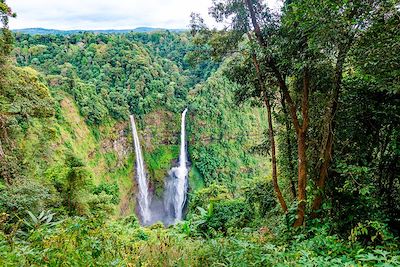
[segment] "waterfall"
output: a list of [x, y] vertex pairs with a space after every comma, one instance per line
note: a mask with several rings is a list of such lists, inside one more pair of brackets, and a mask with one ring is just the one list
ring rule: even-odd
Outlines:
[[175, 213], [177, 221], [182, 219], [182, 213], [186, 199], [187, 183], [188, 170], [187, 165], [186, 139], [186, 133], [185, 122], [186, 118], [187, 108], [182, 112], [181, 131], [181, 142], [180, 146], [179, 165], [175, 171], [177, 182], [175, 198]]
[[140, 215], [142, 219], [143, 224], [149, 224], [151, 217], [149, 195], [148, 182], [146, 177], [146, 173], [144, 168], [144, 164], [142, 152], [136, 127], [134, 117], [133, 115], [130, 115], [130, 119], [135, 150], [136, 160], [136, 172], [138, 187], [138, 194], [137, 198], [139, 209]]
[[183, 212], [185, 205], [188, 186], [188, 160], [186, 142], [186, 129], [185, 125], [187, 109], [182, 112], [181, 123], [180, 148], [179, 161], [176, 167], [171, 168], [166, 178], [164, 196], [160, 198], [156, 196], [152, 200], [149, 193], [148, 182], [144, 166], [144, 162], [137, 131], [135, 123], [134, 116], [130, 114], [130, 119], [135, 150], [136, 160], [136, 175], [138, 187], [138, 192], [137, 199], [139, 216], [141, 217], [142, 225], [149, 225], [161, 220], [166, 225], [171, 225], [183, 219]]
[[187, 180], [188, 172], [187, 161], [186, 134], [185, 122], [186, 118], [187, 109], [185, 109], [182, 114], [181, 125], [180, 147], [179, 162], [178, 167], [172, 168], [170, 172], [169, 171], [170, 176], [166, 184], [166, 189], [164, 198], [165, 204], [165, 209], [168, 215], [174, 222], [182, 220], [183, 211], [186, 199], [187, 187], [188, 187]]

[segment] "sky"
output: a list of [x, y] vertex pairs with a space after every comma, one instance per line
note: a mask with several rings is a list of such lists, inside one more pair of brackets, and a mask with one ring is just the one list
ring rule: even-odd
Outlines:
[[[205, 19], [207, 24], [212, 25], [214, 21], [208, 15], [208, 8], [211, 6], [212, 0], [6, 0], [7, 3], [17, 15], [17, 19], [10, 19], [9, 25], [11, 29], [32, 28], [38, 27], [52, 29], [68, 30], [77, 29], [89, 30], [110, 29], [131, 29], [144, 26], [149, 27], [176, 29], [181, 29], [188, 28], [191, 12], [200, 13]], [[279, 8], [279, 0], [266, 0], [271, 8]]]

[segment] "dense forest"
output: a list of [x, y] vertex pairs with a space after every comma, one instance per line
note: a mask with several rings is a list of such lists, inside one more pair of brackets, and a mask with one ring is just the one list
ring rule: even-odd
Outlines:
[[[269, 9], [263, 0], [215, 0], [208, 12], [219, 26], [211, 29], [199, 14], [192, 13], [188, 31], [167, 30], [108, 32], [69, 32], [45, 31], [38, 34], [9, 31], [9, 18], [18, 17], [4, 1], [0, 0], [1, 31], [0, 36], [0, 266], [400, 266], [400, 4], [395, 0], [286, 0], [279, 11]], [[178, 164], [180, 156], [181, 112], [187, 110], [188, 187], [183, 219], [171, 225], [159, 223], [145, 226], [138, 208], [137, 156], [131, 131], [130, 115], [135, 116], [151, 195], [156, 199], [162, 199], [170, 169]]]

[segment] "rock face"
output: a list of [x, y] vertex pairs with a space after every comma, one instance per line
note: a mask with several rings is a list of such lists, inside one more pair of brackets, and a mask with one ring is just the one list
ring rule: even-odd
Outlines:
[[144, 116], [144, 120], [142, 121], [141, 126], [143, 126], [142, 134], [143, 140], [143, 144], [144, 148], [147, 153], [152, 153], [156, 149], [158, 145], [175, 145], [179, 144], [179, 124], [180, 120], [179, 114], [175, 114], [167, 111], [159, 110], [160, 111], [152, 112]]
[[116, 163], [115, 167], [119, 168], [125, 164], [129, 156], [133, 151], [131, 142], [130, 142], [128, 137], [129, 135], [129, 124], [126, 122], [120, 122], [115, 124], [110, 133], [107, 134], [101, 142], [101, 153], [113, 153], [116, 157]]

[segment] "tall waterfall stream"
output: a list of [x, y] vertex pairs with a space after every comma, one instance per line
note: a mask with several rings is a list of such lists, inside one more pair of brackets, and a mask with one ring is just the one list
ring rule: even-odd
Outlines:
[[187, 159], [186, 138], [185, 121], [187, 110], [186, 108], [182, 113], [181, 130], [181, 139], [179, 161], [179, 166], [171, 169], [169, 173], [169, 177], [166, 182], [166, 187], [164, 199], [164, 203], [166, 210], [171, 217], [176, 221], [182, 220], [182, 216], [185, 203], [186, 199], [186, 195], [188, 186], [187, 181], [188, 174]]
[[144, 164], [143, 156], [138, 135], [135, 123], [134, 116], [130, 114], [130, 119], [135, 150], [136, 162], [136, 174], [138, 187], [138, 191], [137, 200], [139, 212], [143, 224], [149, 223], [151, 219], [151, 215], [149, 195], [149, 190], [147, 176], [145, 171]]
[[180, 150], [178, 167], [172, 167], [168, 174], [169, 174], [165, 181], [165, 189], [163, 199], [154, 199], [149, 189], [149, 184], [145, 170], [143, 156], [135, 123], [134, 116], [130, 114], [130, 119], [135, 149], [136, 163], [136, 176], [138, 188], [137, 201], [137, 211], [143, 225], [149, 225], [161, 220], [166, 225], [173, 224], [183, 219], [183, 213], [186, 201], [186, 196], [188, 188], [188, 172], [189, 174], [186, 140], [186, 126], [185, 128], [187, 108], [182, 112], [181, 123]]

